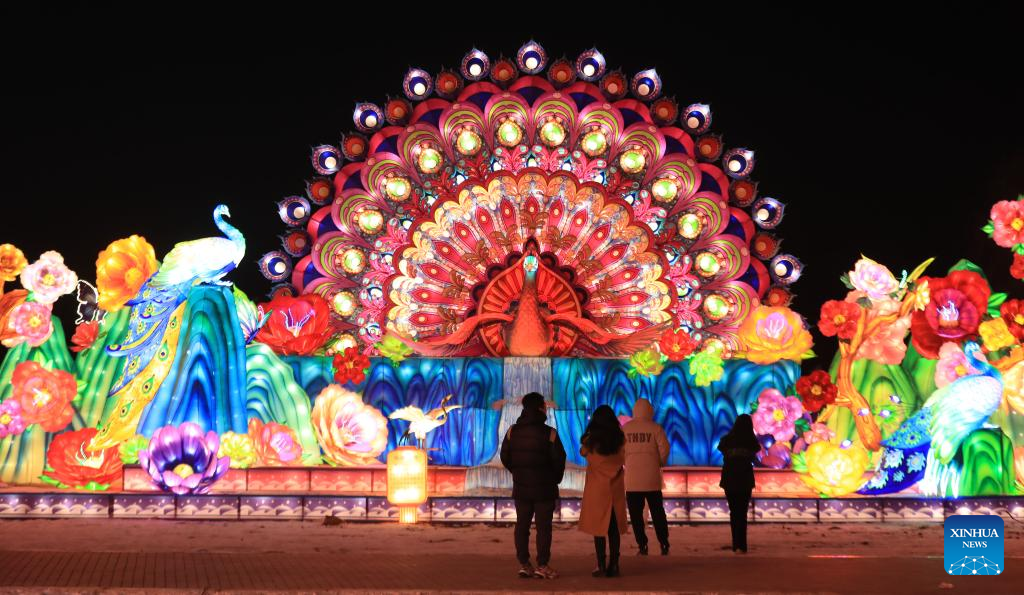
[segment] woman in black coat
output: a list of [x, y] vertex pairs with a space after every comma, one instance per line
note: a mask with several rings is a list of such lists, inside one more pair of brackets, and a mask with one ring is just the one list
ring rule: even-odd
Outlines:
[[748, 509], [754, 484], [753, 463], [760, 449], [760, 445], [754, 433], [751, 416], [746, 414], [741, 414], [737, 418], [730, 432], [719, 441], [718, 450], [722, 452], [724, 457], [720, 485], [725, 491], [730, 511], [730, 522], [732, 533], [732, 550], [747, 553], [747, 541], [746, 537]]

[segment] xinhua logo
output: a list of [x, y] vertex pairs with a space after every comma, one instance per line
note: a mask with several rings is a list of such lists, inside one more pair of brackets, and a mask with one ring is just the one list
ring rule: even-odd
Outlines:
[[998, 575], [1004, 571], [1004, 522], [1001, 517], [994, 515], [953, 515], [946, 519], [944, 525], [944, 563], [946, 572], [953, 575]]

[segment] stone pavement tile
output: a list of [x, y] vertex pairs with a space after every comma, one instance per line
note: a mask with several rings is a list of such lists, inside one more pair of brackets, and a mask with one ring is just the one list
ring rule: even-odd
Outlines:
[[517, 579], [508, 558], [474, 554], [450, 556], [398, 554], [390, 556], [310, 554], [140, 553], [84, 552], [23, 552], [0, 557], [0, 592], [98, 592], [105, 589], [116, 592], [133, 589], [153, 589], [169, 592], [232, 591], [245, 592], [352, 590], [387, 592], [433, 590], [479, 592], [535, 591], [578, 591], [651, 592], [712, 590], [730, 592], [806, 590], [854, 593], [936, 590], [942, 582], [960, 589], [984, 588], [987, 593], [1019, 592], [1019, 574], [1011, 569], [1001, 577], [950, 577], [942, 571], [940, 557], [789, 558], [745, 556], [623, 558], [623, 576], [616, 579], [596, 579], [589, 576], [592, 560], [586, 555], [561, 556], [555, 563], [564, 577], [551, 581]]

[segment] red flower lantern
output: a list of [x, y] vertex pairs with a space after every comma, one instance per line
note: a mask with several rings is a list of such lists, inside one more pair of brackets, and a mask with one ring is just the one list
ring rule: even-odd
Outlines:
[[256, 340], [269, 346], [276, 353], [283, 355], [310, 355], [323, 346], [334, 333], [331, 323], [330, 307], [324, 298], [316, 294], [305, 294], [295, 297], [280, 295], [268, 303], [261, 304], [265, 311], [272, 311], [269, 319], [256, 336]]
[[821, 317], [818, 323], [819, 330], [827, 337], [836, 336], [842, 340], [851, 340], [856, 333], [859, 320], [862, 315], [862, 308], [857, 303], [835, 300], [830, 300], [823, 304], [821, 310]]
[[1024, 280], [1024, 255], [1018, 254], [1014, 254], [1013, 258], [1013, 262], [1009, 270], [1012, 277], [1019, 280]]
[[834, 403], [838, 392], [837, 386], [832, 383], [830, 375], [822, 370], [816, 370], [810, 374], [802, 377], [796, 382], [796, 391], [803, 403], [806, 411], [814, 413], [820, 411], [823, 407]]
[[938, 352], [943, 343], [953, 341], [958, 342], [975, 334], [981, 321], [987, 310], [990, 293], [989, 285], [979, 274], [972, 271], [961, 270], [951, 272], [946, 278], [920, 278], [919, 283], [927, 281], [931, 299], [923, 311], [914, 311], [911, 322], [912, 342], [915, 348], [922, 356], [932, 359], [938, 359]]
[[272, 421], [265, 424], [256, 418], [251, 418], [248, 424], [248, 435], [252, 441], [259, 466], [297, 466], [302, 464], [302, 448], [293, 429]]
[[38, 423], [45, 432], [56, 432], [66, 427], [71, 421], [74, 413], [71, 404], [77, 393], [77, 383], [73, 375], [61, 370], [49, 370], [35, 361], [26, 361], [18, 364], [10, 378], [13, 389], [12, 398], [17, 399], [22, 409], [22, 417], [26, 424]]
[[680, 329], [670, 329], [664, 333], [659, 342], [660, 351], [671, 361], [677, 362], [686, 359], [696, 348], [698, 344], [688, 333]]
[[334, 374], [335, 381], [339, 384], [344, 384], [351, 382], [354, 384], [358, 384], [364, 381], [366, 372], [371, 366], [370, 358], [360, 352], [358, 347], [353, 346], [345, 349], [343, 353], [335, 355], [333, 360]]
[[99, 321], [89, 321], [77, 325], [75, 332], [71, 339], [71, 345], [70, 350], [77, 353], [89, 348], [97, 340], [99, 333]]
[[1004, 302], [1000, 307], [1000, 315], [1006, 324], [1008, 329], [1018, 341], [1024, 340], [1024, 300], [1011, 299]]
[[123, 464], [118, 453], [118, 446], [94, 452], [87, 450], [87, 446], [97, 433], [96, 428], [85, 428], [77, 431], [63, 433], [54, 437], [47, 451], [46, 460], [49, 468], [46, 473], [47, 477], [68, 487], [92, 489], [105, 489], [121, 477]]

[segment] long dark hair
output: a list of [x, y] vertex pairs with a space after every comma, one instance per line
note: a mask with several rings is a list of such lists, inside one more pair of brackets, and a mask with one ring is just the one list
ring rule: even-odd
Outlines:
[[624, 444], [625, 437], [615, 413], [609, 405], [601, 405], [595, 410], [581, 439], [582, 445], [590, 451], [603, 455], [612, 455], [618, 452]]
[[760, 446], [753, 429], [752, 419], [749, 414], [740, 414], [737, 417], [731, 429], [723, 440], [727, 438], [734, 447], [749, 447], [756, 450], [760, 448]]

